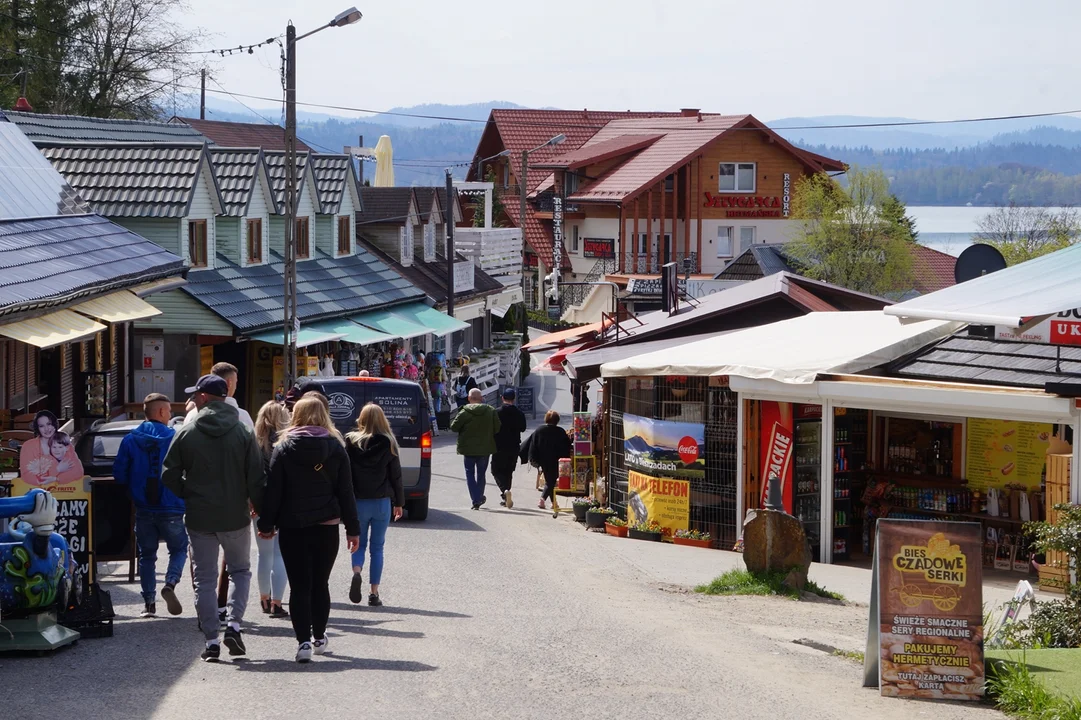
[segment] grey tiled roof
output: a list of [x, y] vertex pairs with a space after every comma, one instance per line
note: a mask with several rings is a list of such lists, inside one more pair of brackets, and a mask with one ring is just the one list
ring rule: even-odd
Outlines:
[[[277, 214], [284, 214], [284, 209], [286, 178], [285, 153], [281, 151], [264, 151], [264, 158], [267, 170], [268, 178]], [[297, 193], [299, 197], [303, 189], [305, 179], [308, 153], [304, 152], [297, 152]], [[318, 198], [313, 198], [313, 204], [317, 209], [319, 206]]]
[[14, 123], [0, 121], [0, 219], [8, 219], [89, 213], [89, 207], [21, 131]]
[[184, 267], [183, 259], [98, 215], [68, 215], [57, 217], [0, 221], [0, 314], [26, 309], [69, 303], [82, 296], [89, 297], [161, 278], [181, 275]]
[[1046, 382], [1062, 382], [1081, 378], [1081, 348], [1012, 341], [969, 336], [966, 330], [924, 349], [890, 367], [888, 374], [902, 377], [1020, 387], [1044, 388]]
[[[414, 194], [412, 188], [406, 187], [360, 187], [360, 193], [363, 209], [357, 213], [357, 224], [388, 223], [400, 225], [405, 223]], [[426, 212], [425, 208], [420, 212]]]
[[431, 209], [433, 195], [437, 195], [440, 212], [445, 213], [447, 205], [446, 198], [446, 191], [445, 187], [423, 187], [420, 186], [412, 188], [416, 197], [419, 216], [422, 223], [428, 222]]
[[798, 272], [789, 257], [784, 252], [782, 246], [778, 245], [763, 244], [752, 246], [733, 259], [714, 279], [736, 281], [751, 281], [780, 272]]
[[243, 216], [247, 210], [255, 184], [262, 167], [261, 150], [257, 148], [239, 149], [211, 148], [209, 150], [213, 171], [222, 195], [225, 214], [232, 216]]
[[[370, 253], [360, 248], [356, 255], [335, 259], [315, 249], [313, 259], [297, 263], [298, 316], [302, 322], [328, 318], [346, 317], [370, 310], [407, 301], [424, 299], [424, 294]], [[218, 255], [216, 269], [191, 272], [183, 289], [244, 334], [281, 326], [283, 319], [283, 262], [279, 255], [272, 253], [270, 265], [242, 268]]]
[[54, 115], [5, 111], [8, 118], [19, 126], [34, 143], [50, 143], [70, 141], [101, 142], [202, 142], [206, 139], [194, 128], [182, 124], [139, 120], [106, 119], [64, 115]]
[[178, 144], [99, 144], [69, 143], [40, 146], [43, 154], [97, 213], [110, 217], [182, 217], [186, 214], [206, 151], [204, 143]]
[[347, 192], [347, 183], [351, 182], [356, 183], [356, 176], [352, 164], [352, 159], [348, 156], [316, 153], [312, 155], [312, 168], [315, 180], [317, 192], [322, 208], [321, 212], [325, 214], [338, 214], [343, 197], [343, 193]]

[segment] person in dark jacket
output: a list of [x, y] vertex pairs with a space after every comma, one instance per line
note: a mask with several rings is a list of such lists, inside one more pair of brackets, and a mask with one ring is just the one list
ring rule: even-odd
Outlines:
[[456, 404], [459, 409], [472, 402], [469, 397], [471, 391], [478, 388], [476, 380], [471, 376], [468, 364], [463, 364], [458, 375], [453, 382], [454, 393]]
[[501, 505], [513, 509], [513, 499], [511, 490], [513, 475], [521, 442], [521, 435], [526, 429], [526, 420], [524, 414], [515, 404], [516, 394], [514, 387], [506, 387], [502, 394], [502, 407], [496, 412], [500, 422], [500, 429], [495, 434], [496, 452], [492, 455], [491, 470], [501, 494]]
[[358, 605], [362, 598], [362, 572], [370, 534], [371, 569], [370, 574], [371, 591], [368, 600], [370, 606], [382, 606], [379, 590], [384, 561], [384, 549], [386, 533], [392, 518], [396, 521], [403, 516], [404, 491], [398, 445], [385, 415], [380, 406], [369, 402], [362, 410], [357, 420], [357, 429], [346, 436], [347, 450], [350, 459], [353, 487], [361, 530], [359, 547], [352, 555], [353, 576], [349, 593], [350, 600]]
[[135, 509], [135, 536], [139, 554], [139, 575], [145, 607], [141, 617], [155, 617], [156, 561], [160, 540], [165, 541], [169, 556], [162, 596], [171, 615], [182, 614], [182, 606], [174, 590], [180, 579], [187, 559], [188, 536], [184, 526], [184, 502], [161, 483], [162, 465], [175, 433], [167, 424], [171, 417], [170, 398], [158, 392], [145, 397], [143, 405], [145, 421], [130, 432], [122, 441], [113, 465], [113, 475], [117, 482], [127, 486]]
[[559, 469], [559, 459], [572, 457], [572, 443], [566, 431], [559, 427], [560, 415], [553, 410], [549, 410], [545, 415], [545, 425], [535, 431], [529, 440], [529, 462], [541, 468], [544, 476], [545, 488], [538, 505], [539, 509], [544, 509], [546, 500], [551, 498], [553, 509], [558, 509], [555, 492]]
[[260, 510], [264, 480], [262, 457], [253, 433], [242, 423], [237, 409], [225, 402], [228, 391], [226, 380], [214, 375], [203, 375], [188, 392], [199, 411], [195, 418], [178, 430], [165, 458], [162, 475], [162, 483], [185, 502], [185, 524], [189, 536], [197, 613], [206, 644], [202, 657], [205, 662], [217, 662], [220, 658], [218, 601], [217, 592], [219, 549], [224, 554], [230, 585], [224, 642], [232, 656], [247, 654], [240, 630], [247, 604], [251, 578], [250, 567], [251, 533], [249, 529], [251, 507]]
[[313, 654], [322, 655], [329, 647], [326, 629], [330, 611], [329, 579], [340, 545], [338, 526], [344, 522], [350, 553], [359, 547], [359, 528], [349, 461], [342, 436], [334, 427], [325, 406], [316, 398], [302, 398], [294, 406], [290, 425], [279, 437], [272, 455], [265, 493], [257, 525], [261, 538], [271, 538], [277, 532], [291, 590], [290, 603], [291, 620], [298, 645], [295, 660], [301, 663], [309, 662]]

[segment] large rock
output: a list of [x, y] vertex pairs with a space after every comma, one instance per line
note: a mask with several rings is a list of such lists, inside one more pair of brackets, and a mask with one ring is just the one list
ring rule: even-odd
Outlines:
[[787, 572], [798, 570], [793, 579], [802, 577], [804, 584], [812, 557], [802, 525], [798, 519], [784, 512], [764, 509], [749, 513], [743, 527], [743, 557], [748, 571], [760, 573], [775, 571]]

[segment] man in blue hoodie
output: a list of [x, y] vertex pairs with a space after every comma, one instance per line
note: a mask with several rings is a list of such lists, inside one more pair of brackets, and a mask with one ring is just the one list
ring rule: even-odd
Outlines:
[[163, 462], [174, 436], [174, 430], [167, 425], [171, 417], [170, 399], [163, 394], [155, 393], [145, 397], [143, 407], [146, 420], [123, 439], [114, 462], [114, 477], [120, 483], [127, 485], [136, 509], [135, 533], [139, 554], [139, 569], [142, 593], [145, 605], [142, 617], [154, 617], [156, 613], [155, 593], [156, 589], [155, 565], [160, 540], [164, 539], [169, 553], [169, 561], [161, 594], [171, 615], [181, 615], [182, 607], [175, 593], [175, 585], [179, 582], [187, 558], [188, 538], [184, 522], [185, 503], [161, 482]]

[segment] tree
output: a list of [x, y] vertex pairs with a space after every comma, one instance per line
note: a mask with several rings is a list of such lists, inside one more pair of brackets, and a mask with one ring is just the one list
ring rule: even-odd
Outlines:
[[[500, 194], [492, 192], [492, 217], [493, 227], [502, 227], [505, 215], [502, 200]], [[479, 228], [484, 227], [484, 203], [485, 205], [484, 193], [476, 195], [473, 205], [473, 226]], [[485, 169], [484, 182], [496, 183], [496, 174], [490, 164]]]
[[0, 107], [12, 107], [21, 94], [22, 74], [25, 69], [26, 93], [36, 111], [50, 113], [58, 111], [58, 99], [63, 92], [66, 81], [65, 61], [71, 54], [78, 34], [85, 29], [85, 19], [80, 10], [83, 0], [0, 0], [0, 103]]
[[883, 296], [900, 296], [914, 287], [911, 246], [914, 239], [914, 230], [906, 221], [904, 205], [890, 193], [888, 180], [880, 170], [862, 170], [854, 167], [847, 174], [847, 187], [843, 188], [828, 176], [820, 174], [802, 178], [796, 182], [792, 204], [793, 216], [802, 222], [798, 234], [785, 250], [804, 269], [807, 276], [857, 291]]
[[993, 246], [1001, 252], [1008, 265], [1014, 265], [1068, 247], [1081, 239], [1081, 216], [1074, 207], [1065, 207], [1060, 209], [1019, 206], [1012, 203], [1006, 206], [999, 207], [976, 221], [979, 231], [975, 239]]

